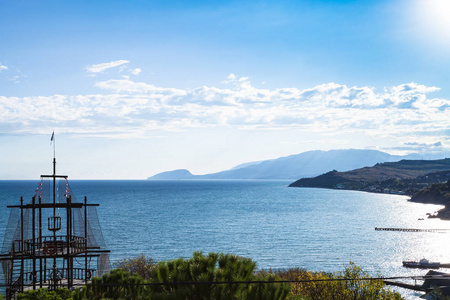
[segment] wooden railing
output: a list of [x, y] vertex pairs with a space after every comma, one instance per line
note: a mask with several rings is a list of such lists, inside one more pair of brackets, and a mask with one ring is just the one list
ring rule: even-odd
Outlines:
[[[54, 273], [55, 269], [47, 269], [45, 273], [43, 271], [42, 278], [40, 278], [40, 272], [32, 273], [34, 272], [24, 272], [24, 281], [26, 284], [30, 284], [34, 282], [38, 282], [42, 281], [43, 283], [54, 280]], [[97, 270], [93, 269], [73, 268], [73, 272], [71, 278], [79, 280], [86, 280], [84, 279], [90, 280], [97, 275]], [[64, 279], [69, 279], [68, 272], [68, 268], [56, 268], [56, 279], [58, 282]]]
[[43, 236], [38, 238], [24, 240], [23, 247], [21, 241], [19, 240], [14, 241], [13, 244], [12, 250], [14, 254], [21, 253], [31, 256], [33, 254], [38, 256], [43, 255], [50, 255], [73, 254], [80, 253], [86, 251], [87, 245], [85, 237], [72, 236], [69, 242], [69, 247], [67, 241], [67, 236]]

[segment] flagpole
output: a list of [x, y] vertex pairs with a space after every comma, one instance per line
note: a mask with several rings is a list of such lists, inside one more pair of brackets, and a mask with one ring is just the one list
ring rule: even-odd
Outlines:
[[[53, 161], [53, 190], [53, 218], [52, 220], [53, 224], [52, 224], [54, 229], [55, 228], [56, 216], [56, 160], [54, 130], [51, 137], [51, 142], [53, 145], [54, 154]], [[53, 257], [53, 275], [54, 287], [56, 288], [57, 284], [56, 257], [57, 256]], [[53, 240], [56, 244], [56, 230], [53, 230]]]
[[53, 132], [51, 138], [51, 142], [53, 145], [53, 151], [54, 149], [53, 154], [54, 154], [53, 157], [53, 174], [55, 177], [56, 173], [56, 152], [54, 131]]
[[55, 146], [56, 142], [54, 136], [55, 135], [52, 135], [53, 141], [53, 150], [54, 154], [53, 157], [55, 162], [56, 160], [56, 152], [55, 148], [56, 150], [56, 144]]

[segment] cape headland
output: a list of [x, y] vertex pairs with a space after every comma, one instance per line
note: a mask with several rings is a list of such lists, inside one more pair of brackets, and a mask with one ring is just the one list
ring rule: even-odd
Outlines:
[[318, 176], [310, 178], [302, 178], [290, 184], [289, 187], [306, 187], [353, 190], [381, 193], [398, 194], [411, 196], [410, 201], [424, 203], [447, 205], [434, 216], [443, 219], [450, 219], [450, 158], [436, 160], [402, 160], [398, 162], [393, 162], [379, 163], [371, 167], [366, 167], [345, 172], [339, 172], [334, 170]]
[[447, 220], [450, 220], [450, 179], [445, 183], [438, 183], [434, 184], [418, 192], [411, 197], [410, 201], [422, 203], [438, 204], [445, 205], [445, 207], [437, 212], [437, 213], [433, 215], [429, 215], [429, 217], [434, 217]]

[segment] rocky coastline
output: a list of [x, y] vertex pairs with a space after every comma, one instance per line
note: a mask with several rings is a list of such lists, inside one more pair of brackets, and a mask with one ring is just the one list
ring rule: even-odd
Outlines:
[[338, 189], [364, 191], [368, 192], [404, 195], [411, 196], [410, 201], [415, 202], [432, 204], [445, 205], [445, 208], [430, 216], [431, 217], [450, 220], [450, 158], [440, 160], [403, 160], [398, 162], [394, 162], [377, 164], [372, 167], [367, 167], [345, 172], [339, 172], [334, 170], [312, 178], [302, 178], [290, 184], [289, 187], [306, 187]]
[[440, 210], [435, 214], [430, 214], [429, 217], [432, 218], [437, 218], [445, 220], [450, 220], [450, 179], [445, 183], [440, 183], [434, 184], [418, 192], [411, 197], [410, 201], [415, 202], [421, 203], [432, 204], [445, 205], [445, 207]]

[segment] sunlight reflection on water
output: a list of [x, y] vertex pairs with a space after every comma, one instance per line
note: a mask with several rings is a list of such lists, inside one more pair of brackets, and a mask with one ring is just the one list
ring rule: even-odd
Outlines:
[[[427, 218], [426, 214], [435, 212], [443, 206], [407, 202], [408, 197], [395, 195], [374, 194], [352, 191], [305, 188], [286, 188], [289, 182], [275, 181], [156, 181], [71, 181], [71, 186], [80, 200], [86, 195], [90, 203], [100, 203], [98, 212], [105, 239], [112, 252], [110, 257], [115, 260], [144, 253], [160, 260], [190, 257], [194, 251], [230, 252], [251, 258], [257, 262], [259, 268], [278, 268], [299, 267], [317, 271], [340, 271], [351, 261], [374, 275], [380, 274], [387, 277], [398, 276], [424, 275], [427, 271], [416, 269], [407, 269], [402, 266], [402, 260], [426, 258], [430, 260], [450, 263], [450, 233], [374, 231], [375, 227], [450, 229], [450, 222]], [[1, 206], [15, 204], [18, 200], [17, 191], [10, 191], [14, 187], [3, 182], [0, 186]], [[0, 220], [1, 240], [8, 216], [3, 208]], [[403, 294], [415, 299], [417, 294], [401, 290]], [[24, 197], [33, 195], [34, 187], [30, 192], [22, 193]], [[23, 186], [29, 187], [30, 181]]]

